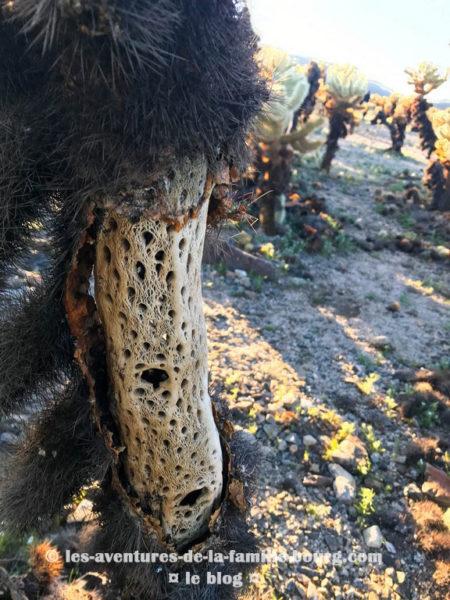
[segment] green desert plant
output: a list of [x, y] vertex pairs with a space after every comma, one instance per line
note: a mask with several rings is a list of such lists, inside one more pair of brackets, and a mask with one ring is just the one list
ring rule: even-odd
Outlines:
[[272, 94], [257, 122], [254, 134], [254, 143], [256, 148], [257, 194], [261, 197], [259, 217], [263, 231], [268, 235], [274, 235], [282, 231], [282, 224], [284, 220], [286, 199], [292, 174], [292, 163], [295, 153], [304, 153], [315, 150], [321, 143], [320, 141], [311, 142], [306, 137], [320, 125], [320, 121], [311, 121], [294, 130], [292, 126], [295, 111], [301, 106], [309, 91], [309, 83], [301, 68], [285, 53], [276, 49], [265, 47], [260, 54], [260, 66], [262, 74], [269, 83]]
[[327, 69], [325, 84], [319, 92], [329, 120], [329, 131], [326, 143], [326, 150], [321, 165], [322, 170], [329, 171], [333, 159], [338, 149], [338, 142], [340, 138], [344, 138], [351, 132], [362, 117], [362, 102], [368, 91], [368, 80], [355, 66], [345, 64], [343, 65], [333, 65]]

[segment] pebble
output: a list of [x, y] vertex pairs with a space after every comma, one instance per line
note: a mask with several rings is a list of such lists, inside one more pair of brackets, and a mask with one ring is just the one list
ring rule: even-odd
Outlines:
[[342, 441], [332, 455], [333, 460], [351, 471], [356, 471], [361, 461], [368, 459], [368, 453], [363, 442], [355, 435], [349, 435]]
[[310, 435], [305, 435], [303, 438], [303, 442], [304, 446], [309, 447], [311, 447], [317, 444], [317, 439]]
[[406, 575], [405, 572], [401, 571], [396, 571], [396, 574], [397, 580], [400, 585], [404, 583], [406, 579]]
[[281, 438], [278, 442], [278, 448], [280, 451], [284, 451], [286, 450], [288, 445], [286, 441], [282, 439]]
[[364, 540], [367, 546], [371, 548], [381, 548], [383, 541], [383, 537], [382, 533], [380, 529], [376, 524], [371, 526], [364, 529], [363, 534]]
[[384, 542], [385, 547], [389, 553], [394, 554], [396, 554], [396, 550], [395, 546], [391, 543], [387, 541]]
[[398, 302], [393, 302], [386, 306], [388, 311], [393, 312], [399, 312], [401, 307], [400, 303]]
[[329, 469], [334, 478], [333, 486], [336, 497], [339, 501], [347, 504], [351, 504], [355, 498], [357, 486], [354, 477], [338, 464], [330, 464]]

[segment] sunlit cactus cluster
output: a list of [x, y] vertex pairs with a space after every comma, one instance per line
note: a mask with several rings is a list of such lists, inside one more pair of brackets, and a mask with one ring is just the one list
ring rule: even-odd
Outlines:
[[430, 190], [432, 194], [432, 203], [431, 208], [438, 210], [450, 210], [450, 107], [445, 110], [430, 109], [427, 115], [430, 120], [436, 140], [434, 148], [435, 154], [435, 158], [431, 160], [426, 170], [424, 180], [425, 184]]
[[338, 104], [355, 106], [362, 101], [368, 90], [368, 81], [365, 75], [353, 65], [345, 64], [337, 64], [329, 67], [327, 71], [326, 82], [326, 91], [332, 98]]
[[266, 47], [260, 53], [259, 58], [261, 72], [269, 83], [271, 95], [256, 124], [254, 135], [254, 143], [256, 148], [257, 194], [261, 196], [259, 217], [262, 228], [268, 235], [273, 235], [281, 231], [281, 225], [284, 220], [284, 207], [291, 177], [293, 156], [295, 152], [302, 153], [310, 152], [319, 147], [322, 141], [308, 141], [307, 136], [321, 124], [321, 120], [311, 121], [293, 128], [294, 115], [301, 106], [310, 91], [310, 85], [304, 70], [285, 53], [277, 49]]
[[338, 149], [338, 139], [346, 137], [349, 132], [351, 133], [362, 116], [362, 103], [368, 92], [368, 80], [362, 72], [352, 65], [344, 64], [330, 66], [327, 71], [325, 83], [319, 93], [329, 120], [329, 132], [326, 144], [326, 150], [322, 162], [321, 168], [329, 172], [333, 159]]
[[291, 124], [295, 113], [308, 94], [309, 86], [307, 78], [299, 66], [292, 60], [288, 54], [277, 49], [269, 47], [264, 47], [259, 54], [261, 72], [268, 81], [271, 92], [271, 96], [257, 122], [255, 134], [258, 140], [265, 143], [271, 143], [277, 140], [287, 131]]
[[447, 77], [445, 75], [441, 75], [437, 67], [431, 63], [427, 62], [422, 62], [415, 68], [411, 68], [405, 69], [405, 72], [408, 76], [408, 83], [414, 86], [415, 93], [422, 96], [427, 94], [436, 89], [445, 82]]
[[427, 113], [432, 105], [428, 101], [425, 96], [432, 91], [436, 89], [446, 81], [448, 75], [441, 75], [437, 67], [428, 62], [422, 62], [414, 69], [412, 68], [404, 70], [408, 76], [408, 83], [414, 86], [414, 90], [416, 95], [411, 105], [411, 114], [413, 125], [413, 130], [418, 132], [422, 150], [430, 157], [434, 150], [436, 140], [436, 136]]
[[406, 129], [411, 120], [411, 106], [414, 98], [394, 93], [389, 96], [382, 96], [378, 94], [372, 94], [369, 101], [367, 114], [371, 124], [383, 124], [389, 129], [392, 145], [391, 150], [398, 153], [401, 153], [405, 138], [406, 133]]
[[431, 122], [437, 139], [435, 146], [436, 155], [440, 162], [450, 164], [450, 107], [445, 110], [433, 110], [430, 115]]

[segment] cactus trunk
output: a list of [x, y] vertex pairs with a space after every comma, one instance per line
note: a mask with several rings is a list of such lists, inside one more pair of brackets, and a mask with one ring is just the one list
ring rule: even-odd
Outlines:
[[411, 112], [413, 127], [413, 131], [417, 131], [419, 135], [421, 148], [426, 154], [429, 159], [432, 153], [433, 153], [436, 141], [436, 136], [429, 118], [428, 119], [427, 111], [431, 106], [425, 98], [419, 95], [414, 100], [411, 107]]
[[333, 160], [339, 147], [338, 144], [339, 139], [346, 137], [347, 131], [345, 115], [337, 110], [336, 112], [332, 113], [329, 120], [329, 131], [327, 139], [325, 152], [321, 164], [321, 169], [329, 172]]
[[[201, 264], [210, 192], [205, 160], [198, 160], [195, 164], [185, 163], [167, 171], [143, 193], [157, 194], [157, 207], [149, 211], [115, 205], [107, 207], [97, 242], [95, 265], [96, 301], [106, 340], [110, 411], [124, 449], [121, 455], [121, 484], [134, 498], [133, 503], [142, 509], [144, 520], [163, 542], [178, 547], [189, 545], [207, 532], [211, 513], [219, 506], [222, 489], [222, 450], [208, 392], [207, 342], [201, 290]], [[176, 206], [178, 201], [177, 215], [170, 214], [166, 208]]]
[[431, 210], [435, 210], [446, 211], [450, 210], [450, 163], [443, 164], [437, 160], [433, 160], [428, 166], [425, 173], [424, 182], [432, 194]]
[[258, 172], [261, 174], [257, 193], [261, 197], [259, 203], [259, 218], [262, 229], [266, 235], [272, 236], [283, 232], [283, 223], [285, 219], [285, 207], [292, 171], [293, 151], [289, 144], [275, 143], [269, 144], [260, 144], [258, 148]]

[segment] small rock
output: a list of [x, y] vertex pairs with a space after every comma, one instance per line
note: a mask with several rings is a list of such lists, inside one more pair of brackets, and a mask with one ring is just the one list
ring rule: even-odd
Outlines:
[[292, 454], [296, 454], [298, 451], [298, 446], [295, 444], [291, 444], [289, 447], [289, 452]]
[[404, 583], [406, 579], [406, 575], [405, 572], [401, 571], [396, 571], [396, 574], [397, 580], [400, 585]]
[[368, 459], [368, 453], [363, 442], [355, 435], [349, 435], [342, 441], [332, 455], [333, 460], [353, 472], [357, 471], [358, 466], [360, 462]]
[[398, 302], [393, 302], [386, 306], [388, 311], [393, 312], [399, 312], [401, 307], [400, 303]]
[[382, 533], [380, 529], [377, 525], [374, 525], [364, 529], [363, 534], [364, 540], [367, 546], [371, 548], [381, 548], [383, 541], [383, 537]]
[[310, 435], [305, 435], [303, 438], [303, 442], [304, 446], [309, 447], [311, 447], [317, 444], [317, 439]]
[[396, 554], [396, 550], [395, 546], [391, 543], [387, 541], [384, 542], [385, 547], [389, 553], [394, 554]]
[[287, 449], [287, 445], [288, 446], [286, 441], [282, 439], [281, 438], [278, 442], [278, 450], [283, 451], [284, 451]]
[[303, 479], [303, 485], [310, 487], [325, 487], [331, 485], [334, 481], [329, 477], [324, 476], [310, 473], [306, 475]]
[[296, 433], [290, 433], [287, 437], [286, 439], [288, 443], [294, 444], [298, 445], [299, 441], [299, 439]]
[[330, 464], [329, 469], [335, 478], [333, 484], [333, 486], [337, 500], [347, 504], [351, 504], [355, 498], [357, 486], [355, 480], [351, 474], [349, 473], [339, 465], [335, 464]]
[[244, 270], [239, 269], [235, 269], [234, 272], [236, 276], [237, 277], [242, 279], [247, 278], [248, 278], [248, 275], [246, 271]]

